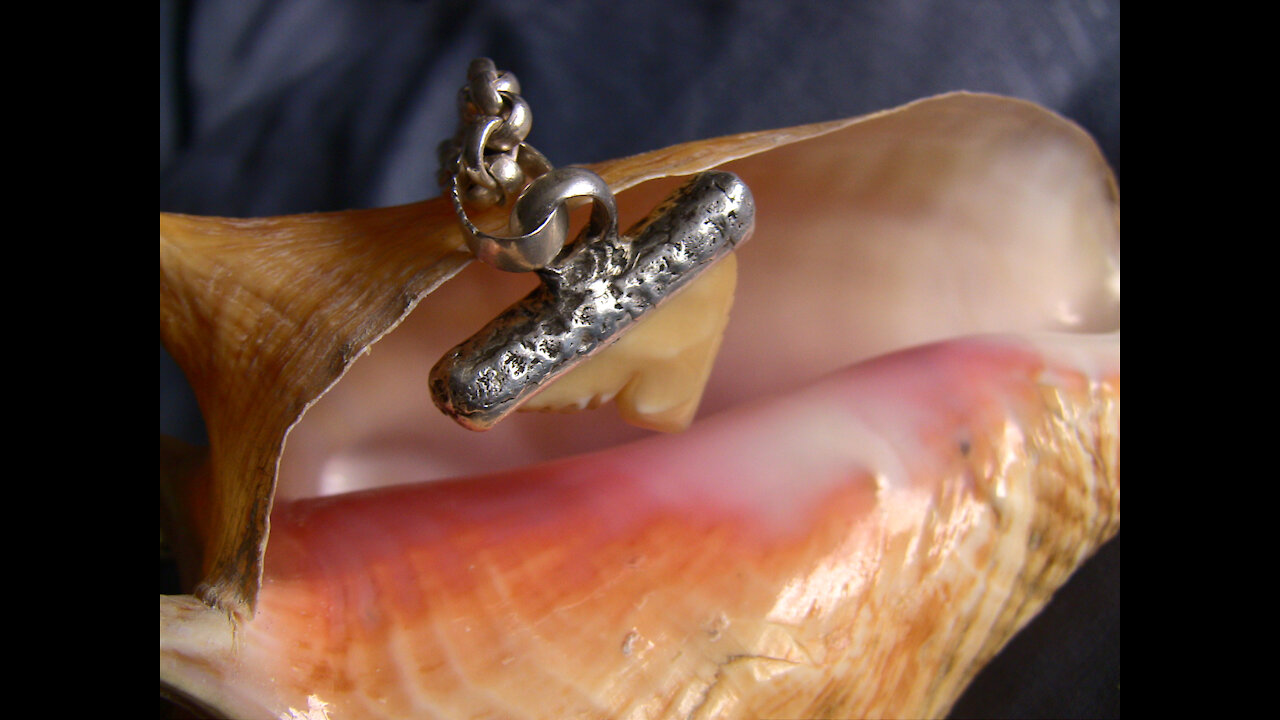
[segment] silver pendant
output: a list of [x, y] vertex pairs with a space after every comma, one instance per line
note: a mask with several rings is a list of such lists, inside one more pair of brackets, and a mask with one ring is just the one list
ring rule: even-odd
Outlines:
[[[487, 59], [472, 62], [472, 80], [462, 93], [463, 127], [444, 153], [446, 179], [469, 247], [479, 259], [503, 271], [536, 271], [542, 281], [539, 287], [448, 353], [431, 369], [430, 388], [436, 406], [467, 428], [484, 431], [515, 410], [541, 388], [617, 339], [639, 320], [744, 241], [753, 231], [755, 210], [750, 190], [734, 173], [710, 170], [693, 177], [623, 236], [618, 233], [616, 204], [611, 192], [599, 175], [578, 167], [555, 169], [516, 132], [489, 152], [487, 142], [502, 130], [503, 108], [528, 126], [528, 108], [515, 94], [518, 84], [509, 73], [498, 73]], [[479, 231], [464, 210], [468, 200], [478, 204], [503, 204], [514, 188], [523, 185], [526, 173], [538, 175], [515, 200], [510, 222], [512, 236], [496, 236]], [[575, 241], [568, 243], [568, 202], [584, 197], [594, 202], [591, 219]], [[490, 115], [472, 98], [485, 93], [504, 99], [498, 112]], [[486, 100], [491, 111], [496, 106], [491, 97]]]

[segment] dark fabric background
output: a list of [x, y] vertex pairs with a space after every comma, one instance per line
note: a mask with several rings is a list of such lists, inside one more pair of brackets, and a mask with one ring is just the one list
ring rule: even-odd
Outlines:
[[[518, 75], [535, 117], [530, 141], [557, 165], [619, 157], [693, 139], [854, 116], [949, 90], [989, 91], [1036, 101], [1078, 122], [1094, 136], [1119, 175], [1119, 0], [1055, 2], [850, 2], [822, 1], [593, 2], [276, 0], [185, 3], [161, 0], [160, 7], [160, 210], [201, 214], [253, 216], [402, 204], [437, 195], [435, 147], [456, 128], [455, 97], [471, 58], [484, 54]], [[1044, 614], [988, 668], [954, 710], [955, 717], [1119, 716], [1119, 546], [1118, 537], [1073, 579]], [[201, 443], [204, 429], [180, 374], [161, 348], [161, 432]]]

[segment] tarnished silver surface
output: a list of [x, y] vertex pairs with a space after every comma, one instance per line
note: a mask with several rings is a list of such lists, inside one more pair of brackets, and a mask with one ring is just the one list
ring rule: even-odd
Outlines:
[[600, 229], [594, 220], [562, 254], [538, 272], [543, 284], [439, 360], [430, 375], [432, 397], [439, 408], [468, 428], [484, 431], [521, 405], [540, 388], [612, 342], [634, 322], [677, 292], [697, 275], [750, 236], [754, 226], [754, 203], [748, 187], [733, 173], [708, 170], [684, 185], [622, 237], [612, 224]]

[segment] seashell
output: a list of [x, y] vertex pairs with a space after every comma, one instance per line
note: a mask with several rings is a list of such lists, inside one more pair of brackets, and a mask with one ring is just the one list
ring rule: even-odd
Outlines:
[[697, 419], [684, 434], [656, 436], [588, 414], [515, 416], [484, 436], [469, 433], [434, 413], [424, 383], [433, 360], [522, 293], [520, 278], [469, 266], [449, 205], [438, 200], [386, 209], [247, 220], [161, 215], [161, 334], [197, 394], [209, 430], [209, 453], [162, 442], [162, 491], [176, 518], [174, 537], [191, 552], [194, 593], [161, 597], [161, 683], [166, 692], [226, 717], [940, 717], [974, 675], [1119, 526], [1119, 192], [1098, 151], [1080, 129], [1027, 102], [954, 93], [863, 118], [702, 141], [593, 166], [615, 189], [624, 218], [641, 214], [684, 175], [717, 166], [735, 171], [751, 185], [758, 208], [756, 236], [740, 253], [737, 300]]

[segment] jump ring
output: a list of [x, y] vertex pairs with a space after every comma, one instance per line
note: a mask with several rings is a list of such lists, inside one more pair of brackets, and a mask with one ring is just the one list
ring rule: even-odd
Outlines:
[[495, 236], [479, 230], [467, 216], [460, 196], [459, 183], [455, 182], [451, 196], [468, 245], [477, 258], [499, 269], [514, 272], [525, 272], [545, 268], [562, 250], [568, 238], [568, 211], [565, 204], [576, 198], [590, 198], [594, 204], [587, 231], [587, 237], [597, 237], [610, 232], [616, 232], [617, 224], [616, 202], [606, 183], [596, 174], [582, 168], [561, 168], [549, 171], [533, 182], [517, 200], [509, 222], [513, 237]]
[[450, 194], [468, 246], [478, 259], [501, 270], [512, 272], [526, 272], [545, 267], [559, 252], [568, 236], [568, 211], [562, 207], [556, 207], [534, 230], [512, 237], [503, 237], [491, 235], [480, 230], [472, 223], [466, 213], [459, 195], [459, 185], [455, 182]]

